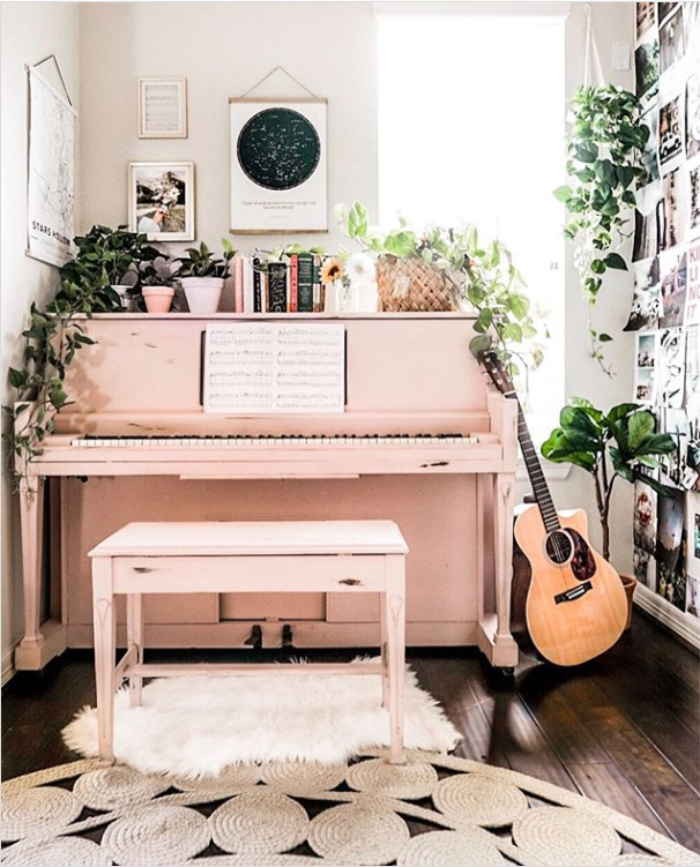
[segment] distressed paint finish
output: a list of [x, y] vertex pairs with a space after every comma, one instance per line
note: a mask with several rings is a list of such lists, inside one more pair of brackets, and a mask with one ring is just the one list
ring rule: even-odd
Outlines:
[[[400, 524], [413, 550], [408, 566], [406, 607], [407, 643], [417, 645], [478, 644], [494, 665], [513, 665], [514, 646], [507, 630], [511, 565], [507, 539], [512, 496], [498, 507], [497, 478], [513, 480], [516, 462], [515, 415], [510, 403], [488, 386], [468, 352], [474, 319], [458, 314], [397, 314], [340, 318], [347, 331], [347, 406], [345, 414], [333, 416], [220, 417], [203, 414], [199, 401], [201, 337], [208, 321], [247, 321], [227, 313], [208, 318], [182, 314], [163, 315], [98, 315], [81, 323], [97, 344], [77, 357], [69, 372], [66, 389], [75, 402], [57, 417], [57, 433], [48, 439], [32, 468], [37, 476], [60, 477], [61, 616], [38, 627], [28, 610], [26, 639], [18, 653], [18, 668], [38, 669], [67, 646], [90, 646], [92, 611], [87, 551], [106, 534], [133, 520], [185, 521], [391, 518]], [[267, 594], [192, 594], [170, 599], [144, 598], [146, 636], [156, 646], [242, 646], [254, 624], [261, 624], [266, 647], [279, 643], [280, 621], [292, 623], [296, 647], [380, 645], [378, 596], [334, 593], [297, 594], [281, 601]], [[75, 448], [70, 439], [84, 435], [369, 434], [454, 433], [477, 435], [479, 442], [436, 446], [309, 448], [216, 448], [142, 445], [125, 448]], [[23, 516], [25, 586], [38, 598], [38, 573], [33, 556], [40, 509], [28, 507]], [[293, 320], [327, 321], [329, 317], [316, 315]], [[119, 605], [118, 622], [125, 622], [125, 610]], [[84, 487], [75, 476], [91, 480]], [[119, 627], [119, 644], [127, 638]]]

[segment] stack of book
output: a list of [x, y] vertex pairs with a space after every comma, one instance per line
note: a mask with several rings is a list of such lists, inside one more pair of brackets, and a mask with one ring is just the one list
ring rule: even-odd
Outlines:
[[237, 253], [233, 261], [234, 294], [235, 312], [250, 313], [318, 313], [324, 310], [324, 288], [321, 281], [322, 256], [310, 253], [293, 253], [280, 260], [266, 259], [260, 256], [245, 256]]

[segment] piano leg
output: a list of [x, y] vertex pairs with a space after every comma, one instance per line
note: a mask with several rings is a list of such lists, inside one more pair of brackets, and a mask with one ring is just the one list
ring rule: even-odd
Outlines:
[[24, 624], [24, 635], [15, 652], [15, 669], [20, 670], [40, 670], [55, 656], [66, 649], [65, 626], [56, 620], [47, 621], [42, 630], [41, 620], [43, 528], [44, 524], [44, 482], [35, 473], [31, 473], [22, 483], [19, 496], [20, 506]]

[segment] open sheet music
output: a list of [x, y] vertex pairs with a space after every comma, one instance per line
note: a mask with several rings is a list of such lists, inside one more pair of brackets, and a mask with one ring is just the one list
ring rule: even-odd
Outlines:
[[205, 345], [203, 402], [205, 412], [233, 414], [300, 413], [342, 413], [345, 405], [345, 329], [343, 325], [302, 323], [296, 324], [260, 323], [212, 324], [207, 324]]

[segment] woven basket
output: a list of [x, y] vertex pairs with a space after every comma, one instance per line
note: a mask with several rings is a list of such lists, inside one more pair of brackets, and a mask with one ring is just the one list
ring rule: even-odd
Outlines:
[[377, 279], [380, 311], [393, 312], [424, 311], [451, 311], [457, 308], [453, 289], [441, 271], [423, 261], [420, 257], [400, 258], [388, 255], [383, 255], [378, 258]]

